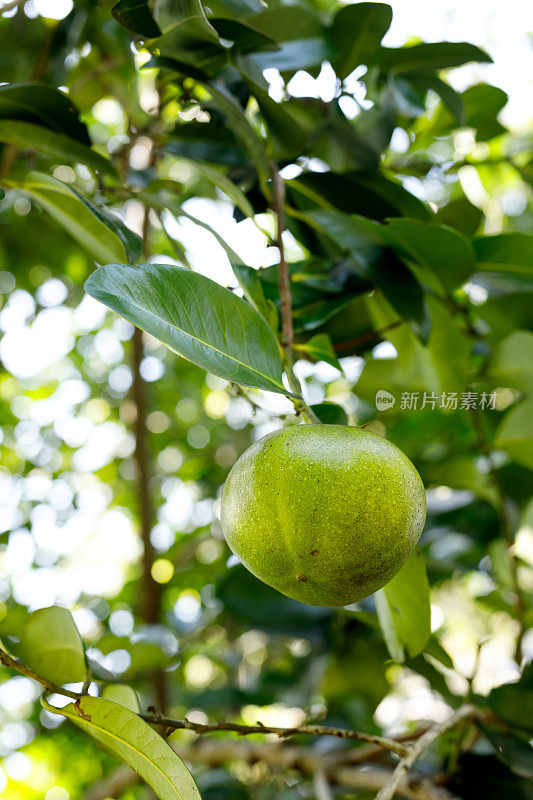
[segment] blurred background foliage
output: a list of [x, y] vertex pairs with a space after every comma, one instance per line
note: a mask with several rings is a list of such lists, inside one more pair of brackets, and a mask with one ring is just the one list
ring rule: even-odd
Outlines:
[[[309, 403], [335, 402], [344, 408], [351, 424], [367, 426], [395, 442], [414, 461], [428, 489], [428, 521], [421, 542], [431, 587], [433, 637], [423, 654], [392, 662], [378, 627], [373, 598], [347, 609], [319, 609], [292, 602], [255, 580], [233, 558], [223, 540], [218, 517], [220, 489], [231, 465], [250, 443], [285, 422], [297, 422], [286, 398], [254, 390], [245, 397], [229, 384], [170, 353], [148, 336], [139, 372], [147, 390], [147, 445], [153, 513], [151, 581], [160, 593], [157, 621], [145, 622], [134, 406], [132, 398], [132, 326], [84, 294], [81, 286], [95, 264], [86, 250], [23, 192], [9, 191], [0, 204], [0, 433], [1, 438], [0, 637], [16, 636], [28, 611], [57, 603], [71, 608], [97, 675], [113, 674], [136, 689], [143, 708], [164, 703], [171, 716], [295, 726], [307, 719], [394, 735], [412, 730], [419, 720], [438, 720], [470, 696], [482, 705], [493, 688], [516, 680], [533, 650], [529, 599], [533, 586], [533, 407], [533, 248], [531, 244], [533, 133], [526, 115], [505, 116], [507, 98], [484, 51], [458, 45], [457, 55], [396, 48], [394, 38], [357, 53], [350, 48], [350, 5], [337, 12], [337, 2], [268, 3], [270, 12], [252, 34], [230, 29], [227, 8], [257, 7], [253, 0], [211, 3], [221, 37], [237, 41], [244, 84], [228, 79], [253, 125], [260, 129], [256, 96], [295, 212], [285, 244], [291, 267], [300, 377]], [[246, 152], [217, 109], [206, 118], [206, 83], [220, 78], [219, 51], [195, 32], [159, 45], [159, 57], [175, 53], [200, 73], [139, 70], [151, 55], [111, 14], [112, 2], [29, 2], [12, 5], [0, 18], [0, 72], [5, 83], [39, 81], [68, 91], [99, 154], [110, 159], [136, 192], [151, 192], [149, 244], [152, 260], [187, 263], [225, 286], [238, 287], [226, 251], [206, 224], [260, 274], [266, 300], [277, 301], [273, 220]], [[116, 762], [76, 729], [39, 707], [37, 686], [3, 668], [0, 689], [0, 790], [6, 800], [91, 798], [91, 786], [115, 773]], [[342, 225], [342, 211], [378, 222], [397, 215], [418, 221], [387, 226], [398, 253], [420, 233], [421, 272], [429, 250], [446, 267], [450, 307], [426, 297], [433, 328], [428, 340], [426, 309], [397, 312], [405, 275], [390, 274], [390, 294], [370, 291], [368, 276], [346, 249], [371, 247], [371, 228]], [[455, 774], [449, 788], [465, 800], [530, 796], [531, 761], [511, 737], [498, 749], [494, 737], [482, 737], [463, 755], [457, 736], [444, 739], [429, 762]], [[309, 775], [268, 766], [268, 761], [228, 755], [194, 767], [205, 800], [315, 797]], [[24, 161], [111, 208], [140, 234], [143, 209], [112, 177], [108, 182], [81, 163], [31, 152]], [[505, 705], [516, 710], [517, 729], [527, 726], [528, 676]], [[460, 235], [424, 243], [422, 222], [433, 216]], [[464, 253], [461, 235], [474, 238], [475, 267], [461, 280]], [[487, 395], [480, 413], [459, 406], [466, 391]], [[151, 796], [146, 788], [134, 783], [111, 795], [128, 800]], [[2, 173], [19, 180], [9, 143], [2, 151]], [[395, 407], [377, 410], [374, 397], [380, 389], [393, 394]], [[317, 333], [327, 334], [315, 360], [305, 345]], [[458, 14], [456, 38], [462, 38], [460, 12], [453, 3], [441, 3], [441, 13]], [[457, 393], [459, 408], [442, 409], [441, 393]], [[193, 734], [176, 732], [170, 741], [186, 749]], [[403, 393], [418, 393], [418, 407], [406, 409]], [[283, 51], [269, 50], [267, 37], [274, 31]], [[328, 61], [330, 40], [338, 46], [333, 62], [340, 85]], [[160, 130], [151, 127], [154, 110], [161, 101]], [[0, 124], [12, 111], [0, 97]], [[508, 546], [514, 553], [517, 576], [509, 570]], [[502, 536], [502, 516], [515, 542]], [[269, 86], [253, 83], [263, 69]], [[160, 157], [153, 169], [152, 142]], [[523, 24], [514, 18], [517, 39]]]

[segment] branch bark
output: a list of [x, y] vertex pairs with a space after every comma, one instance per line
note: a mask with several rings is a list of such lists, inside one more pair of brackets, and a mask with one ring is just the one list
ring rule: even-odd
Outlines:
[[353, 730], [317, 725], [304, 725], [293, 728], [285, 728], [261, 725], [244, 725], [225, 721], [205, 724], [193, 722], [189, 720], [176, 720], [157, 714], [155, 715], [142, 715], [143, 719], [152, 724], [159, 725], [170, 731], [182, 729], [192, 731], [198, 734], [205, 734], [220, 731], [233, 732], [243, 736], [255, 734], [274, 734], [284, 739], [297, 735], [328, 736], [364, 742], [374, 745], [401, 756], [406, 756], [409, 752], [409, 748], [397, 740]]
[[[140, 532], [143, 545], [142, 566], [142, 578], [140, 598], [140, 612], [146, 624], [153, 625], [160, 622], [161, 585], [154, 580], [152, 570], [155, 557], [155, 551], [150, 537], [154, 519], [154, 512], [149, 488], [150, 472], [150, 461], [146, 431], [146, 422], [148, 411], [148, 404], [146, 384], [141, 374], [141, 363], [144, 355], [143, 332], [135, 326], [132, 341], [132, 398], [136, 411], [134, 427], [135, 443], [134, 457], [136, 468]], [[167, 696], [165, 673], [160, 671], [153, 676], [153, 685], [156, 705], [163, 713], [166, 708]], [[147, 256], [147, 243], [149, 232], [149, 209], [145, 208], [142, 233], [143, 245], [143, 254]]]
[[402, 787], [410, 770], [416, 761], [429, 747], [435, 741], [445, 732], [458, 726], [465, 721], [478, 719], [479, 715], [478, 711], [474, 706], [466, 705], [460, 708], [447, 719], [434, 725], [421, 736], [414, 744], [410, 745], [408, 754], [402, 758], [390, 778], [382, 787], [376, 796], [375, 800], [392, 800], [397, 793], [404, 793]]
[[297, 396], [293, 401], [297, 413], [301, 413], [306, 422], [313, 423], [321, 423], [313, 411], [301, 398], [301, 385], [293, 370], [294, 358], [293, 348], [294, 344], [294, 337], [292, 313], [292, 302], [289, 265], [286, 260], [283, 239], [283, 233], [285, 229], [285, 185], [275, 164], [272, 168], [272, 177], [274, 192], [273, 210], [276, 216], [277, 223], [276, 242], [279, 251], [278, 280], [278, 290], [280, 299], [281, 321], [281, 343], [283, 364], [288, 381], [290, 390]]

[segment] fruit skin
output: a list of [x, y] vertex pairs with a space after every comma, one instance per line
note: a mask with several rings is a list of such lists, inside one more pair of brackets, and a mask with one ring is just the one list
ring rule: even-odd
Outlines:
[[340, 606], [359, 601], [388, 583], [401, 568], [419, 539], [425, 522], [426, 506], [424, 487], [416, 468], [401, 450], [380, 436], [356, 427], [308, 424], [284, 428], [267, 435], [253, 445], [237, 460], [229, 474], [223, 491], [221, 513], [223, 532], [230, 547], [241, 561], [255, 576], [289, 597], [311, 605]]

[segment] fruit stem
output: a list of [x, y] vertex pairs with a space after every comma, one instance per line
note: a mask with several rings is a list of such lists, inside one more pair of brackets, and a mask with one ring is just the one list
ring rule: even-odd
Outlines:
[[278, 288], [280, 299], [282, 328], [281, 333], [281, 344], [283, 365], [291, 391], [296, 394], [297, 398], [291, 398], [297, 413], [301, 414], [305, 422], [314, 424], [321, 423], [313, 411], [302, 398], [302, 387], [293, 369], [294, 359], [293, 351], [294, 337], [292, 315], [292, 303], [289, 266], [286, 260], [282, 235], [285, 228], [284, 206], [285, 202], [285, 186], [277, 167], [274, 163], [272, 169], [272, 179], [274, 187], [274, 201], [273, 208], [277, 221], [277, 229], [276, 244], [278, 248], [280, 260], [278, 267]]

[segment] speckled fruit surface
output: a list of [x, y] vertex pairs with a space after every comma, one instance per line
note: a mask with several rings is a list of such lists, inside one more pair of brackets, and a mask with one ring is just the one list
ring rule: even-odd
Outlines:
[[249, 448], [237, 461], [230, 472], [222, 496], [222, 527], [229, 546], [242, 562], [255, 576], [289, 597], [311, 605], [338, 606], [353, 603], [371, 594], [389, 582], [400, 569], [419, 539], [425, 521], [426, 507], [424, 487], [415, 467], [401, 450], [380, 436], [356, 427], [329, 425], [299, 425], [285, 428], [267, 435]]

